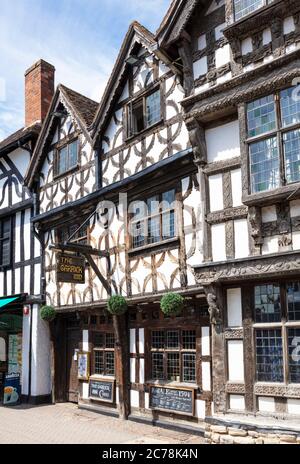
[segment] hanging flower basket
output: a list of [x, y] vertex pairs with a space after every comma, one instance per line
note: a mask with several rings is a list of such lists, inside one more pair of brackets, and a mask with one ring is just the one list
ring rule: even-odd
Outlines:
[[160, 304], [161, 310], [165, 316], [169, 317], [178, 315], [182, 312], [184, 305], [184, 299], [181, 295], [174, 293], [169, 293], [164, 296], [163, 297]]
[[56, 313], [57, 314], [55, 310], [52, 306], [42, 306], [40, 310], [40, 315], [41, 319], [48, 322], [52, 322], [56, 317]]
[[128, 306], [126, 299], [122, 296], [118, 295], [114, 295], [113, 297], [112, 295], [108, 301], [108, 310], [111, 314], [117, 316], [122, 315], [127, 312]]

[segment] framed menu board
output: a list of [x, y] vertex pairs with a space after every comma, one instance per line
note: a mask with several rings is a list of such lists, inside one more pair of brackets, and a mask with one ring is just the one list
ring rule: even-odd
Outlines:
[[90, 399], [109, 403], [114, 403], [115, 393], [115, 380], [109, 380], [95, 379], [91, 378], [90, 380], [89, 387], [89, 395]]
[[77, 356], [78, 366], [78, 379], [81, 380], [89, 380], [90, 372], [90, 353], [86, 352], [79, 352]]
[[164, 387], [154, 385], [150, 387], [150, 408], [152, 409], [176, 413], [178, 414], [185, 415], [194, 416], [194, 406], [195, 402], [194, 393], [195, 393], [193, 389], [178, 388]]

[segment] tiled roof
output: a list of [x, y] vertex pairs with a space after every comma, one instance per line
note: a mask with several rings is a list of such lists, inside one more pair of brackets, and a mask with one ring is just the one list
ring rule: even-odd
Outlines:
[[68, 88], [61, 84], [59, 86], [70, 102], [73, 106], [76, 112], [83, 121], [88, 128], [91, 125], [95, 116], [99, 103], [96, 102], [78, 93], [73, 90]]
[[27, 138], [29, 135], [33, 135], [33, 134], [37, 136], [40, 132], [41, 128], [41, 124], [36, 124], [34, 125], [26, 128], [22, 128], [17, 131], [2, 141], [0, 143], [0, 152], [4, 151], [5, 149], [9, 149], [10, 145], [12, 147], [17, 144], [17, 143], [23, 139]]

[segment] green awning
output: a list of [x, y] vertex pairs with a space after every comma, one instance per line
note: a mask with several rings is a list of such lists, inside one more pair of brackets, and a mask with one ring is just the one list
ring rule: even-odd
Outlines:
[[0, 309], [19, 299], [20, 298], [18, 295], [17, 297], [5, 298], [0, 298]]

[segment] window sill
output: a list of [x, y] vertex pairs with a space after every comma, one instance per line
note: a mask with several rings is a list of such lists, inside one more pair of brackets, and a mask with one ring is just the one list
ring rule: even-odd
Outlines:
[[79, 170], [79, 165], [77, 165], [77, 166], [70, 169], [61, 174], [57, 174], [53, 176], [53, 180], [56, 181], [60, 180], [70, 175]]
[[114, 381], [116, 380], [115, 376], [108, 376], [96, 374], [94, 374], [89, 377], [92, 380], [101, 380], [106, 381], [104, 380], [110, 381]]
[[133, 141], [141, 136], [142, 136], [150, 132], [155, 128], [160, 126], [161, 124], [163, 127], [164, 123], [164, 121], [165, 120], [161, 119], [159, 121], [144, 129], [140, 132], [136, 134], [130, 136], [125, 139], [125, 143], [128, 143]]
[[178, 382], [171, 382], [155, 380], [149, 380], [144, 383], [148, 386], [160, 386], [168, 388], [178, 388], [178, 389], [182, 388], [186, 389], [187, 388], [197, 390], [199, 390], [199, 386], [198, 385], [194, 383]]
[[243, 196], [243, 204], [247, 206], [258, 206], [262, 205], [265, 206], [273, 204], [278, 201], [287, 200], [287, 199], [291, 201], [300, 198], [300, 181], [295, 183], [280, 187], [276, 189], [252, 194], [247, 194]]
[[170, 239], [159, 242], [153, 244], [149, 244], [141, 247], [131, 249], [128, 252], [129, 255], [134, 255], [140, 253], [144, 251], [150, 251], [158, 249], [165, 246], [178, 244], [179, 242], [179, 237], [175, 237], [175, 238]]

